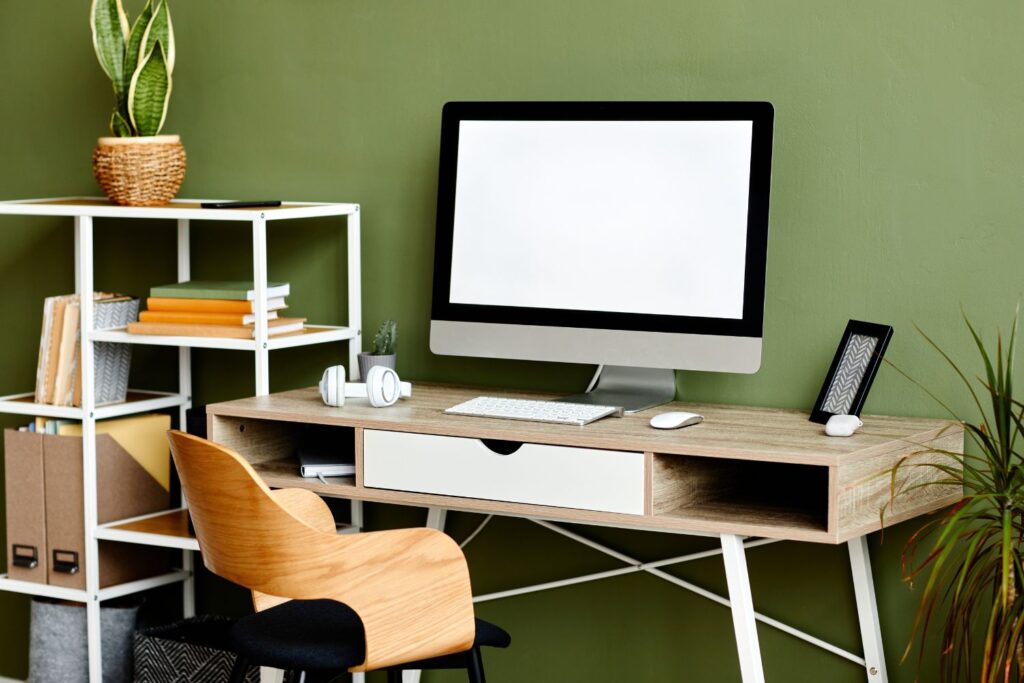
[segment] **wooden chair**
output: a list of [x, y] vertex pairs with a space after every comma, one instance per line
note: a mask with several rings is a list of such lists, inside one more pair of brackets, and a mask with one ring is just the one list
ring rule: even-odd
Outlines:
[[214, 573], [251, 590], [256, 614], [238, 620], [230, 633], [243, 663], [287, 669], [325, 672], [389, 670], [389, 680], [400, 680], [401, 668], [466, 668], [473, 683], [484, 683], [479, 650], [481, 645], [508, 646], [509, 634], [474, 617], [468, 569], [462, 551], [452, 539], [437, 530], [419, 528], [337, 536], [332, 513], [318, 495], [303, 489], [270, 490], [243, 458], [231, 450], [195, 436], [172, 430], [167, 434], [206, 568]]

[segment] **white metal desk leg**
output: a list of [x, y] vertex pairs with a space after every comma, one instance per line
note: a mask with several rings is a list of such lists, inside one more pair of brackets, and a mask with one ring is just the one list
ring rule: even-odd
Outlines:
[[847, 542], [849, 550], [866, 669], [868, 683], [888, 683], [879, 617], [866, 535]]
[[[446, 519], [447, 510], [442, 508], [433, 508], [428, 508], [426, 525], [427, 527], [443, 531]], [[403, 683], [419, 683], [421, 675], [421, 671], [403, 671], [402, 676]]]
[[741, 673], [742, 683], [764, 683], [764, 676], [751, 592], [742, 537], [729, 534], [721, 534], [721, 541]]
[[447, 510], [442, 508], [428, 508], [426, 527], [442, 531], [443, 531], [445, 525]]

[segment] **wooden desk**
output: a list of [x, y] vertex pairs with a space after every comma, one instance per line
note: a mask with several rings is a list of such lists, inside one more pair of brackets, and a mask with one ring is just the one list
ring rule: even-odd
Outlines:
[[[758, 619], [864, 665], [870, 681], [887, 681], [865, 535], [880, 528], [880, 509], [889, 502], [891, 480], [885, 473], [903, 458], [936, 462], [945, 457], [928, 450], [962, 451], [963, 428], [945, 420], [867, 416], [863, 429], [851, 438], [830, 438], [801, 411], [680, 403], [580, 427], [445, 415], [443, 409], [482, 394], [544, 398], [535, 394], [416, 384], [412, 398], [388, 409], [371, 408], [365, 401], [349, 400], [344, 408], [326, 407], [313, 387], [208, 406], [209, 438], [243, 454], [271, 487], [302, 487], [326, 496], [430, 508], [436, 526], [443, 524], [443, 509], [529, 518], [592, 546], [597, 545], [551, 522], [570, 522], [720, 537], [731, 596], [715, 600], [732, 607], [744, 682], [763, 681], [755, 623]], [[746, 569], [745, 548], [762, 542], [747, 537], [850, 545], [865, 654], [861, 658], [754, 612]], [[402, 487], [366, 485], [395, 475], [386, 463], [407, 464], [409, 472], [426, 463], [446, 466], [449, 452], [463, 451], [470, 440], [526, 443], [535, 462], [559, 465], [536, 473], [532, 480], [515, 470], [516, 453], [506, 457], [480, 448], [480, 459], [510, 473], [500, 499], [436, 493], [439, 482], [420, 482], [401, 473]], [[351, 439], [356, 453], [356, 477], [319, 480], [299, 477], [293, 449], [306, 425], [338, 428], [338, 439]], [[900, 497], [883, 518], [886, 526], [945, 507], [960, 498], [960, 488], [934, 485]], [[588, 509], [522, 502], [553, 495], [551, 489], [572, 493], [582, 482], [595, 487], [639, 486], [625, 504], [586, 495]], [[702, 425], [662, 432], [648, 427], [650, 415], [666, 410], [685, 410], [705, 415]], [[900, 485], [939, 480], [937, 469], [916, 467], [901, 471]], [[461, 472], [451, 471], [453, 488], [491, 490], [490, 482], [467, 482]], [[671, 580], [672, 576], [603, 548], [636, 569]], [[601, 481], [604, 472], [636, 472], [618, 482]]]

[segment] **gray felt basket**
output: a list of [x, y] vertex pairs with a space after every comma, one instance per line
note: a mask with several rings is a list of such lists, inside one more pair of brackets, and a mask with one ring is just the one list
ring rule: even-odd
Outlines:
[[[88, 653], [85, 605], [71, 604], [37, 599], [32, 601], [31, 614], [29, 663], [29, 683], [88, 683]], [[103, 607], [100, 612], [103, 683], [121, 683], [132, 680], [132, 642], [139, 606], [126, 607]]]

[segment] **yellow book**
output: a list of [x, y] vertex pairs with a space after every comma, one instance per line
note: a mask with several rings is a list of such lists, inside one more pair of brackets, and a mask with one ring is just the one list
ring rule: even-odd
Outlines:
[[[147, 309], [151, 311], [172, 312], [221, 313], [248, 314], [254, 313], [253, 302], [248, 300], [201, 299], [158, 297], [148, 297], [147, 302]], [[267, 302], [267, 311], [276, 311], [286, 308], [284, 297], [270, 297]]]
[[[139, 322], [223, 325], [244, 325], [255, 324], [255, 314], [199, 312], [175, 311], [142, 311], [139, 316]], [[277, 311], [267, 312], [268, 320], [277, 319], [278, 315]]]
[[78, 342], [79, 321], [80, 305], [76, 300], [67, 304], [64, 311], [59, 348], [59, 353], [54, 383], [54, 391], [51, 403], [58, 406], [72, 405], [74, 372], [76, 371], [76, 349]]
[[[253, 325], [223, 325], [147, 322], [134, 322], [127, 325], [127, 331], [132, 334], [172, 336], [191, 336], [251, 339], [255, 338], [255, 330]], [[277, 336], [301, 331], [304, 327], [305, 318], [280, 318], [268, 321], [268, 336]]]

